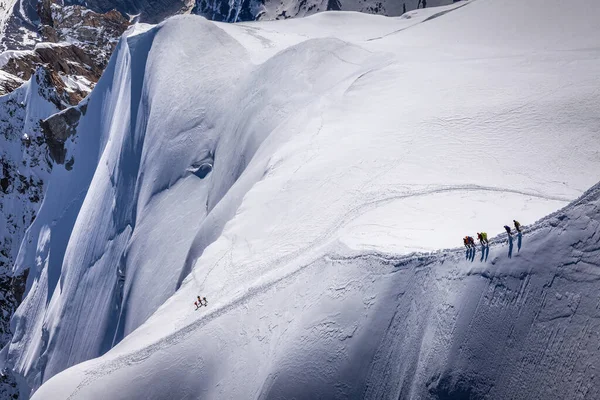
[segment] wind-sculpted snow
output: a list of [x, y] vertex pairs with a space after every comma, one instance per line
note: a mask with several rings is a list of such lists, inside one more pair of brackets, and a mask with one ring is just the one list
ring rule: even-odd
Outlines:
[[[302, 20], [226, 25], [194, 17], [177, 17], [155, 27], [135, 26], [121, 41], [108, 68], [91, 95], [72, 146], [73, 170], [54, 170], [39, 216], [24, 239], [16, 269], [31, 268], [28, 295], [13, 320], [15, 339], [5, 351], [7, 365], [24, 377], [31, 390], [52, 379], [35, 394], [41, 398], [301, 398], [391, 397], [395, 398], [524, 397], [536, 390], [597, 391], [587, 370], [573, 367], [574, 381], [560, 381], [571, 364], [556, 368], [526, 349], [560, 358], [582, 327], [580, 321], [567, 326], [565, 317], [538, 320], [555, 289], [562, 299], [582, 298], [593, 286], [547, 286], [554, 275], [572, 276], [573, 242], [585, 247], [586, 276], [596, 272], [597, 198], [592, 196], [529, 231], [510, 245], [497, 239], [488, 253], [438, 250], [457, 246], [462, 236], [484, 230], [493, 237], [515, 217], [527, 225], [564, 206], [597, 182], [598, 159], [598, 52], [588, 45], [600, 38], [590, 0], [568, 10], [573, 23], [568, 38], [545, 28], [543, 39], [531, 34], [525, 16], [539, 19], [541, 28], [558, 24], [560, 2], [531, 2], [488, 0], [414, 12], [407, 19], [329, 12]], [[504, 44], [501, 25], [518, 6], [520, 13]], [[593, 323], [591, 319], [579, 342], [593, 343]], [[458, 35], [486, 25], [496, 28], [485, 35]], [[195, 296], [207, 295], [209, 307], [193, 310]], [[598, 362], [592, 350], [578, 356], [591, 366]], [[545, 345], [554, 338], [566, 347]], [[577, 316], [592, 314], [587, 304]]]
[[[595, 293], [600, 274], [600, 183], [571, 205], [525, 230], [525, 234], [509, 240], [505, 235], [492, 240], [491, 250], [477, 249], [477, 258], [464, 250], [441, 251], [435, 254], [406, 256], [368, 252], [353, 252], [343, 246], [333, 246], [326, 254], [295, 269], [293, 273], [255, 287], [236, 299], [214, 304], [203, 316], [185, 325], [160, 328], [158, 323], [168, 318], [166, 309], [107, 355], [66, 371], [41, 388], [34, 398], [185, 398], [190, 392], [208, 398], [237, 397], [280, 398], [522, 398], [546, 397], [570, 399], [596, 398], [600, 393], [594, 370], [600, 363], [598, 348], [600, 321]], [[158, 331], [172, 332], [152, 343]]]
[[[355, 67], [329, 53], [348, 54], [350, 60], [367, 64], [368, 53], [337, 40], [325, 39], [320, 47], [301, 44], [259, 66], [253, 66], [244, 55], [245, 50], [215, 25], [198, 18], [173, 20], [158, 28], [123, 39], [118, 53], [88, 104], [86, 116], [80, 121], [78, 129], [81, 139], [73, 153], [75, 164], [72, 172], [56, 171], [46, 198], [44, 208], [30, 230], [16, 268], [33, 267], [30, 295], [15, 317], [14, 350], [25, 346], [41, 360], [20, 358], [22, 372], [30, 377], [32, 386], [68, 366], [103, 353], [141, 323], [173, 293], [185, 275], [185, 258], [197, 230], [199, 238], [193, 243], [192, 254], [201, 254], [203, 248], [218, 235], [224, 224], [233, 214], [245, 191], [263, 175], [255, 173], [240, 183], [238, 179], [264, 139], [292, 111], [307, 104]], [[309, 80], [288, 83], [286, 96], [277, 86], [260, 88], [259, 83], [267, 77], [276, 83], [285, 81], [290, 71], [290, 59], [308, 59], [308, 65], [299, 61], [295, 75]], [[190, 37], [183, 49], [164, 43], [192, 28], [213, 39], [199, 42]], [[208, 178], [201, 179], [187, 170], [200, 162], [214, 164]], [[225, 97], [221, 90], [232, 82], [238, 86]], [[50, 317], [45, 316], [40, 301], [47, 298]], [[62, 320], [81, 321], [66, 329], [60, 326]], [[232, 189], [228, 199], [220, 200], [237, 181], [239, 189]], [[186, 80], [202, 75], [193, 87]], [[52, 351], [68, 345], [73, 351]], [[174, 87], [187, 87], [188, 91], [172, 91]], [[91, 336], [83, 333], [90, 329], [99, 334]], [[38, 244], [37, 248], [26, 248], [29, 243]], [[78, 316], [87, 315], [91, 319], [84, 321]]]

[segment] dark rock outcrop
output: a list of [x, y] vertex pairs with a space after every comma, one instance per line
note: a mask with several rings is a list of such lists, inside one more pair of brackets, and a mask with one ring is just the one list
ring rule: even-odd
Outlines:
[[11, 74], [0, 74], [0, 96], [10, 93], [23, 84], [23, 80], [22, 80], [15, 76]]
[[[58, 164], [65, 164], [66, 150], [64, 146], [67, 139], [75, 134], [81, 115], [85, 113], [86, 104], [81, 106], [71, 107], [42, 121], [40, 125], [47, 144], [50, 157]], [[72, 163], [69, 165], [72, 167]]]

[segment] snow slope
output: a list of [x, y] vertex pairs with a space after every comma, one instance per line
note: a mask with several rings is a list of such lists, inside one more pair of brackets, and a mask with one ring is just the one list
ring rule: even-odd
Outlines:
[[[493, 241], [489, 251], [447, 251], [429, 255], [404, 256], [375, 252], [353, 253], [343, 246], [332, 246], [326, 256], [304, 265], [286, 276], [251, 289], [233, 301], [211, 303], [200, 318], [192, 311], [179, 311], [184, 299], [178, 294], [139, 329], [103, 357], [75, 366], [47, 382], [32, 398], [37, 399], [277, 398], [504, 399], [596, 399], [600, 394], [595, 372], [599, 365], [600, 316], [597, 289], [600, 274], [600, 183], [571, 205], [527, 229], [524, 236], [507, 240], [505, 235]], [[186, 289], [184, 298], [195, 293]]]
[[[41, 388], [36, 398], [146, 398], [343, 397], [445, 398], [456, 395], [527, 398], [527, 390], [591, 396], [599, 391], [588, 369], [569, 369], [574, 356], [590, 367], [599, 365], [592, 347], [581, 353], [570, 345], [579, 331], [582, 345], [594, 346], [594, 309], [586, 302], [579, 315], [577, 306], [591, 293], [597, 265], [597, 199], [568, 211], [554, 223], [569, 234], [559, 235], [552, 224], [524, 237], [521, 252], [509, 260], [499, 242], [478, 265], [451, 251], [414, 258], [409, 253], [455, 247], [463, 236], [483, 229], [492, 236], [514, 217], [527, 224], [567, 204], [597, 182], [600, 169], [598, 53], [600, 5], [592, 0], [578, 0], [566, 10], [559, 1], [478, 0], [393, 18], [347, 13], [326, 13], [300, 20], [225, 25], [190, 16], [171, 19], [155, 27], [137, 26], [126, 34], [91, 97], [79, 126], [73, 171], [54, 170], [43, 205], [20, 250], [15, 269], [31, 268], [27, 297], [13, 319], [15, 338], [4, 352], [6, 362], [32, 391], [67, 367], [106, 354], [57, 376]], [[570, 245], [586, 247], [581, 271], [566, 264], [580, 253]], [[210, 307], [195, 312], [191, 303], [197, 294], [207, 295]], [[557, 298], [556, 314], [545, 310], [544, 296]], [[572, 276], [593, 282], [579, 287], [568, 282]], [[564, 369], [549, 363], [569, 353]], [[522, 352], [495, 358], [512, 346]], [[570, 382], [561, 381], [567, 370], [576, 375]]]

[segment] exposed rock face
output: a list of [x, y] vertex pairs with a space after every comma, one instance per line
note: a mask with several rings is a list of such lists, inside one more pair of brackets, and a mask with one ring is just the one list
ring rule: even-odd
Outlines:
[[129, 24], [128, 20], [120, 13], [113, 9], [101, 14], [79, 6], [62, 7], [47, 0], [43, 0], [39, 7], [41, 12], [48, 14], [45, 10], [50, 8], [50, 19], [40, 17], [41, 25], [45, 33], [41, 33], [45, 41], [62, 41], [75, 44], [89, 56], [102, 72], [106, 66], [107, 62], [115, 47], [118, 40]]
[[[197, 0], [193, 12], [212, 20], [231, 22], [238, 22], [256, 20], [270, 20], [303, 17], [323, 11], [354, 11], [392, 16], [402, 15], [405, 5], [407, 10], [415, 10], [419, 4], [419, 0], [234, 0]], [[428, 0], [429, 6], [434, 6], [451, 4], [454, 0]]]
[[242, 21], [249, 21], [257, 19], [264, 11], [262, 8], [262, 0], [249, 0], [234, 2], [225, 1], [197, 0], [195, 6], [192, 11], [195, 14], [201, 15], [209, 19], [217, 21], [233, 22]]
[[37, 45], [34, 51], [44, 65], [53, 73], [57, 74], [63, 81], [64, 90], [70, 93], [69, 104], [74, 106], [88, 93], [101, 76], [120, 37], [130, 23], [118, 12], [114, 10], [101, 14], [89, 10], [80, 6], [62, 7], [48, 0], [44, 0], [38, 4], [38, 11], [40, 15], [40, 33], [45, 41], [58, 43], [55, 45]]
[[101, 68], [93, 62], [90, 56], [77, 46], [65, 43], [37, 47], [30, 53], [25, 54], [19, 57], [11, 58], [4, 67], [3, 70], [24, 80], [28, 80], [34, 72], [36, 67], [43, 65], [47, 67], [49, 71], [54, 71], [63, 75], [78, 75], [93, 79], [101, 74]]
[[36, 10], [37, 0], [4, 0], [0, 2], [0, 51], [11, 50], [24, 50], [31, 49], [40, 39], [35, 22], [38, 18]]
[[102, 13], [115, 9], [126, 15], [137, 16], [138, 21], [150, 23], [157, 23], [171, 16], [179, 14], [189, 13], [194, 6], [196, 0], [86, 0], [67, 0], [64, 4], [71, 5], [77, 4], [83, 5], [92, 10]]
[[128, 25], [128, 21], [118, 12], [113, 10], [105, 14], [96, 13], [79, 6], [62, 7], [47, 0], [42, 0], [38, 5], [37, 10], [40, 17], [39, 35], [44, 42], [38, 44], [31, 50], [10, 53], [4, 55], [8, 59], [2, 67], [5, 79], [0, 81], [0, 87], [5, 87], [5, 93], [17, 87], [17, 82], [22, 82], [29, 79], [37, 67], [43, 66], [47, 69], [58, 92], [63, 96], [64, 106], [74, 105], [81, 101], [91, 90], [101, 75], [120, 37]]
[[[50, 157], [58, 164], [65, 164], [66, 150], [64, 145], [67, 139], [75, 134], [80, 117], [85, 114], [87, 104], [82, 104], [78, 106], [71, 107], [44, 120], [40, 124], [48, 149]], [[72, 158], [65, 167], [70, 170], [74, 161]]]
[[23, 80], [13, 75], [0, 71], [0, 96], [7, 94], [13, 91], [24, 83]]

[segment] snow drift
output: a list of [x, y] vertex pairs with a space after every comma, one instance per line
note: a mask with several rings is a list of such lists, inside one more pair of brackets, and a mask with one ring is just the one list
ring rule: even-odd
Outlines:
[[[7, 365], [23, 377], [23, 385], [35, 390], [37, 398], [179, 398], [392, 397], [396, 398], [527, 397], [527, 393], [575, 393], [582, 398], [598, 392], [590, 367], [597, 366], [594, 309], [584, 298], [592, 293], [598, 254], [597, 196], [592, 195], [509, 246], [497, 241], [486, 255], [442, 251], [434, 255], [406, 256], [456, 246], [464, 234], [484, 230], [492, 236], [514, 217], [528, 224], [567, 204], [597, 182], [600, 169], [597, 111], [600, 101], [596, 72], [600, 66], [596, 20], [600, 10], [596, 1], [582, 0], [565, 10], [558, 1], [488, 0], [412, 12], [398, 19], [347, 13], [327, 13], [300, 20], [229, 25], [209, 22], [199, 17], [177, 17], [157, 26], [137, 26], [123, 37], [106, 71], [90, 97], [70, 152], [75, 160], [73, 170], [54, 169], [40, 213], [23, 242], [15, 269], [30, 268], [27, 297], [13, 319], [15, 336], [4, 352]], [[209, 306], [194, 312], [192, 303], [197, 294], [208, 296]], [[550, 362], [570, 356], [559, 368]]]

